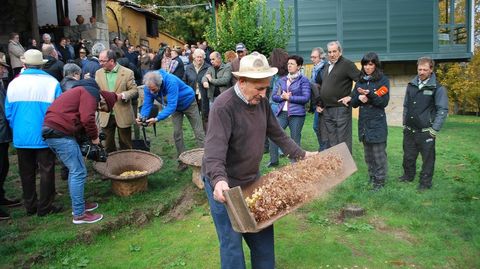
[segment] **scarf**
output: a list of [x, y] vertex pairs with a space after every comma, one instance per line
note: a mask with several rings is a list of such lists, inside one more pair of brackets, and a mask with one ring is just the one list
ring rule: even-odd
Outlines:
[[288, 73], [287, 78], [290, 82], [292, 82], [296, 79], [301, 75], [300, 72], [296, 72], [298, 73], [292, 74]]

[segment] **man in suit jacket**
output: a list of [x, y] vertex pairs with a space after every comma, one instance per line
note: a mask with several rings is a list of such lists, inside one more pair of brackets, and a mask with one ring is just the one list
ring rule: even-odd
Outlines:
[[131, 100], [138, 97], [137, 87], [134, 78], [133, 71], [118, 64], [116, 60], [116, 53], [112, 50], [103, 50], [99, 56], [99, 62], [102, 68], [97, 71], [95, 75], [95, 79], [101, 90], [117, 93], [117, 101], [112, 112], [100, 112], [99, 117], [99, 122], [106, 136], [106, 149], [108, 153], [116, 150], [115, 139], [115, 129], [118, 128], [119, 143], [120, 149], [132, 149], [131, 126], [134, 123], [135, 117], [131, 103]]

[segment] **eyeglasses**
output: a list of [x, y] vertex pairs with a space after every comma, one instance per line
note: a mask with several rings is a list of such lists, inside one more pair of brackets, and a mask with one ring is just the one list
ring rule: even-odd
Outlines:
[[80, 51], [79, 53], [83, 54], [87, 53], [85, 51]]

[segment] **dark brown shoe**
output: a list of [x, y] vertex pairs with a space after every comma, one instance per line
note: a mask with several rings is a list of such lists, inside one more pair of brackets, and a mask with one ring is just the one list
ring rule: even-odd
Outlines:
[[50, 214], [55, 214], [63, 211], [63, 207], [61, 206], [51, 206], [49, 210], [46, 212], [39, 212], [36, 214], [40, 217], [46, 216]]
[[0, 200], [0, 205], [2, 205], [8, 207], [16, 207], [22, 205], [21, 201], [18, 199], [11, 200], [4, 198], [6, 199]]
[[177, 170], [182, 172], [188, 169], [188, 165], [182, 162], [181, 161], [178, 165]]
[[0, 221], [5, 220], [6, 220], [10, 219], [10, 215], [5, 211], [4, 212], [1, 208], [0, 211]]
[[401, 182], [412, 182], [414, 179], [415, 178], [409, 177], [407, 175], [403, 175], [398, 178]]

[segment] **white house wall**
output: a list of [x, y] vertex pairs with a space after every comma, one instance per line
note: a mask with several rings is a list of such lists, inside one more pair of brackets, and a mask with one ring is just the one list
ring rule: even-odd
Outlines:
[[[39, 26], [45, 26], [46, 24], [50, 24], [57, 25], [57, 14], [55, 4], [55, 0], [42, 0], [37, 2], [37, 6], [38, 22]], [[82, 15], [86, 21], [83, 23], [88, 23], [89, 19], [92, 15], [92, 9], [91, 0], [69, 0], [68, 4], [69, 6], [69, 18], [71, 22], [71, 25], [77, 25], [76, 19], [77, 15]]]

